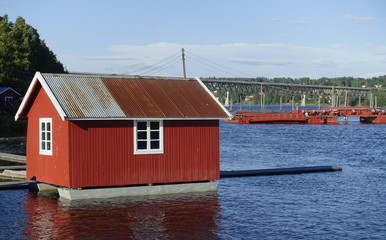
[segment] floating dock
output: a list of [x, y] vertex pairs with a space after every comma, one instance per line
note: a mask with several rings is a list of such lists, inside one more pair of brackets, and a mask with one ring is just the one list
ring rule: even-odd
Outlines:
[[0, 190], [9, 190], [24, 189], [28, 189], [30, 188], [29, 184], [30, 186], [31, 181], [15, 181], [11, 182], [0, 182]]
[[26, 164], [26, 156], [13, 154], [6, 153], [0, 152], [0, 160], [3, 160], [11, 162], [23, 163]]
[[293, 123], [316, 124], [338, 124], [338, 117], [359, 117], [361, 123], [367, 123], [386, 124], [386, 109], [384, 108], [351, 107], [327, 107], [322, 109], [299, 110], [285, 111], [250, 110], [241, 110], [236, 112], [233, 118], [224, 120], [225, 122], [243, 124], [272, 123]]
[[239, 177], [258, 176], [278, 175], [291, 174], [313, 173], [320, 172], [325, 172], [342, 171], [342, 167], [330, 166], [314, 166], [310, 167], [303, 167], [285, 168], [265, 169], [251, 170], [247, 170], [225, 171], [220, 171], [220, 177], [223, 178]]

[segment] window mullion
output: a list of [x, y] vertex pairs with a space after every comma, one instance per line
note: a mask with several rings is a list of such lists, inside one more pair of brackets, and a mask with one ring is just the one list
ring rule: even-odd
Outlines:
[[151, 147], [150, 144], [151, 146], [150, 135], [151, 137], [150, 132], [150, 121], [147, 121], [147, 132], [146, 130], [147, 136], [147, 150], [151, 150]]

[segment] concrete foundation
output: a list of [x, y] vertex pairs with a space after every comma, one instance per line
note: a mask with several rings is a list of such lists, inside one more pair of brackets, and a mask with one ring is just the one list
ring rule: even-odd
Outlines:
[[58, 186], [54, 186], [49, 184], [33, 182], [30, 182], [29, 187], [29, 189], [35, 192], [44, 192], [53, 191], [57, 191]]
[[171, 194], [175, 194], [196, 192], [200, 192], [217, 191], [218, 182], [212, 182], [189, 183], [173, 184], [154, 185], [144, 186], [120, 187], [108, 188], [86, 189], [79, 189], [81, 190], [66, 188], [58, 188], [59, 197], [69, 200], [94, 199], [132, 196], [162, 195]]

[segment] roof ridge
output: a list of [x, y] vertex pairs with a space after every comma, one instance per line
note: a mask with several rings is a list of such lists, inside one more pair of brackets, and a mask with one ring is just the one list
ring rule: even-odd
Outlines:
[[59, 76], [80, 77], [89, 77], [110, 78], [131, 79], [138, 79], [138, 80], [142, 79], [163, 80], [176, 80], [193, 81], [197, 81], [197, 79], [192, 77], [187, 78], [179, 77], [159, 76], [146, 76], [118, 74], [114, 74], [96, 73], [79, 73], [73, 72], [75, 73], [40, 73], [44, 76]]

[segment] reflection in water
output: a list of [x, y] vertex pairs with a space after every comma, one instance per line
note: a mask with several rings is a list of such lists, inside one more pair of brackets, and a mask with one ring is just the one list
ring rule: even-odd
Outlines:
[[66, 201], [57, 200], [57, 196], [28, 193], [26, 201], [26, 214], [28, 218], [26, 228], [24, 232], [24, 238], [51, 238], [55, 239], [74, 238], [99, 239], [103, 238], [116, 239], [126, 238], [137, 239], [179, 239], [183, 238], [190, 239], [219, 239], [218, 235], [220, 220], [220, 207], [218, 197], [216, 193], [195, 194], [140, 198], [119, 198], [104, 200]]

